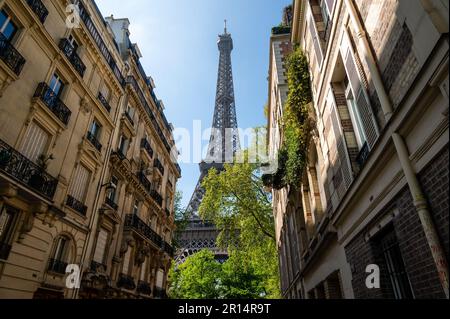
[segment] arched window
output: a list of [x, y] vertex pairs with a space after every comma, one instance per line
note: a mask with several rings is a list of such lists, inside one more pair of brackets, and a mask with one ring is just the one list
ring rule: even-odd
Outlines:
[[60, 235], [57, 239], [50, 259], [49, 260], [48, 271], [59, 274], [65, 274], [67, 265], [71, 262], [72, 257], [71, 255], [71, 251], [70, 247], [71, 241], [69, 237], [64, 235]]

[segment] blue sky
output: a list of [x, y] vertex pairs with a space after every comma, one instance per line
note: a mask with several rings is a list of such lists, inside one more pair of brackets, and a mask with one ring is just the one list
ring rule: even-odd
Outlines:
[[[224, 19], [228, 19], [228, 30], [232, 35], [234, 42], [232, 57], [237, 113], [239, 127], [244, 129], [265, 124], [263, 108], [267, 100], [267, 84], [269, 53], [269, 40], [271, 28], [280, 23], [283, 9], [292, 0], [127, 0], [95, 0], [105, 17], [113, 14], [115, 18], [128, 17], [131, 23], [130, 29], [132, 41], [137, 42], [143, 54], [142, 63], [148, 75], [152, 76], [156, 85], [156, 94], [164, 103], [168, 120], [175, 126], [192, 130], [194, 120], [201, 120], [203, 129], [211, 126], [213, 116], [218, 63], [217, 35], [223, 32]], [[183, 205], [187, 204], [197, 183], [199, 172], [198, 164], [181, 164], [183, 178], [177, 183], [177, 188], [183, 192]]]

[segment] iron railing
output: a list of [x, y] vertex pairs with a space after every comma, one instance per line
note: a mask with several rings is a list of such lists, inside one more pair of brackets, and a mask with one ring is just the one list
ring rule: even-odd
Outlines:
[[148, 225], [137, 216], [138, 215], [132, 214], [130, 214], [126, 216], [125, 223], [125, 228], [128, 228], [133, 230], [150, 241], [154, 243], [157, 247], [162, 248], [163, 245], [163, 241], [161, 237]]
[[0, 59], [18, 76], [21, 72], [26, 62], [24, 58], [15, 48], [5, 36], [0, 31]]
[[19, 152], [0, 139], [0, 171], [5, 173], [22, 184], [29, 187], [41, 195], [51, 200], [52, 200], [56, 191], [58, 180], [50, 175], [41, 167], [34, 163]]
[[369, 156], [370, 152], [368, 144], [367, 145], [367, 141], [362, 148], [356, 159], [356, 161], [360, 168], [363, 168]]
[[85, 205], [81, 202], [70, 195], [67, 196], [66, 205], [73, 209], [79, 213], [84, 216], [86, 216], [87, 210], [87, 206]]
[[57, 94], [44, 82], [41, 82], [38, 86], [36, 91], [34, 95], [35, 98], [40, 98], [43, 103], [50, 109], [63, 124], [68, 125], [71, 116], [71, 112], [69, 108], [62, 102]]
[[97, 150], [101, 152], [102, 148], [102, 146], [100, 142], [99, 142], [97, 138], [92, 132], [88, 132], [86, 137], [87, 139]]
[[117, 287], [119, 288], [123, 288], [127, 290], [132, 290], [136, 289], [136, 285], [133, 277], [121, 273], [119, 276], [117, 283]]
[[68, 39], [64, 38], [60, 40], [60, 42], [59, 46], [72, 65], [80, 76], [83, 77], [85, 73], [86, 69], [86, 67], [76, 52], [75, 47], [70, 43]]
[[106, 99], [100, 91], [98, 94], [98, 98], [101, 103], [105, 109], [109, 112], [111, 112], [111, 107], [110, 105]]
[[44, 23], [49, 13], [49, 12], [41, 0], [27, 0], [27, 3], [31, 9], [38, 17], [38, 18], [42, 24]]
[[152, 291], [151, 287], [149, 283], [143, 281], [139, 281], [137, 286], [137, 290], [136, 291], [141, 294], [146, 295], [151, 295]]

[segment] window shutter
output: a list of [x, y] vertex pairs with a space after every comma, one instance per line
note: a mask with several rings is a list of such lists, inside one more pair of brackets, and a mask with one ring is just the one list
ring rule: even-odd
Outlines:
[[94, 261], [101, 264], [104, 262], [105, 252], [107, 244], [108, 237], [108, 233], [105, 229], [101, 229], [98, 236], [97, 243], [94, 255]]
[[330, 18], [331, 16], [334, 8], [335, 2], [335, 0], [326, 0], [326, 4], [328, 9], [329, 14], [330, 12]]
[[90, 181], [90, 174], [89, 170], [82, 165], [79, 165], [74, 176], [71, 189], [69, 193], [73, 197], [77, 200], [81, 202], [85, 201], [86, 194], [88, 185]]
[[32, 122], [25, 137], [21, 150], [22, 154], [35, 163], [41, 155], [44, 154], [50, 138], [48, 133], [38, 125], [34, 122]]
[[319, 67], [320, 68], [322, 64], [323, 57], [322, 50], [319, 40], [318, 34], [316, 28], [315, 22], [311, 12], [312, 9], [310, 7], [310, 13], [308, 18], [308, 22], [310, 34], [312, 39], [315, 53]]
[[[343, 185], [347, 191], [353, 180], [352, 170], [345, 140], [341, 127], [336, 105], [333, 98], [331, 100], [331, 114], [332, 124], [335, 136], [337, 148], [337, 153], [340, 165], [339, 164], [343, 180]], [[339, 195], [341, 197], [345, 191], [338, 189]]]
[[363, 124], [365, 133], [370, 149], [372, 149], [379, 135], [377, 124], [376, 120], [371, 108], [370, 102], [365, 89], [362, 84], [363, 82], [362, 77], [357, 68], [354, 55], [347, 35], [344, 37], [344, 41], [341, 47], [341, 51], [345, 61], [345, 67], [353, 93], [357, 107], [361, 116], [361, 120]]

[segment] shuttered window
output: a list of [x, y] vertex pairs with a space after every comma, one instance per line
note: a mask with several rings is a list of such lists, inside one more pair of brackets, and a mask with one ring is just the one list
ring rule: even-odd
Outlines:
[[131, 249], [129, 246], [128, 249], [123, 258], [123, 265], [122, 272], [123, 274], [128, 275], [130, 259], [131, 255]]
[[312, 40], [316, 57], [319, 68], [320, 68], [322, 64], [323, 56], [322, 50], [319, 37], [317, 31], [316, 27], [315, 22], [310, 9], [309, 12], [308, 19], [308, 23], [310, 35]]
[[76, 170], [73, 180], [72, 185], [69, 192], [71, 196], [80, 202], [84, 203], [89, 183], [90, 183], [90, 171], [85, 167], [83, 165], [79, 165]]
[[49, 134], [37, 124], [33, 121], [30, 125], [23, 142], [21, 153], [33, 162], [37, 162], [38, 158], [45, 153], [49, 143], [50, 138], [50, 134]]
[[379, 135], [378, 127], [369, 100], [365, 87], [362, 84], [362, 76], [358, 70], [356, 65], [354, 53], [352, 49], [347, 35], [345, 35], [341, 47], [341, 53], [344, 58], [344, 62], [346, 71], [356, 104], [362, 125], [363, 125], [364, 135], [367, 140], [369, 148], [372, 149]]
[[106, 229], [101, 229], [98, 236], [97, 243], [94, 255], [94, 261], [98, 263], [103, 264], [104, 263], [106, 247], [107, 247], [107, 243], [109, 235], [108, 231], [104, 230]]

